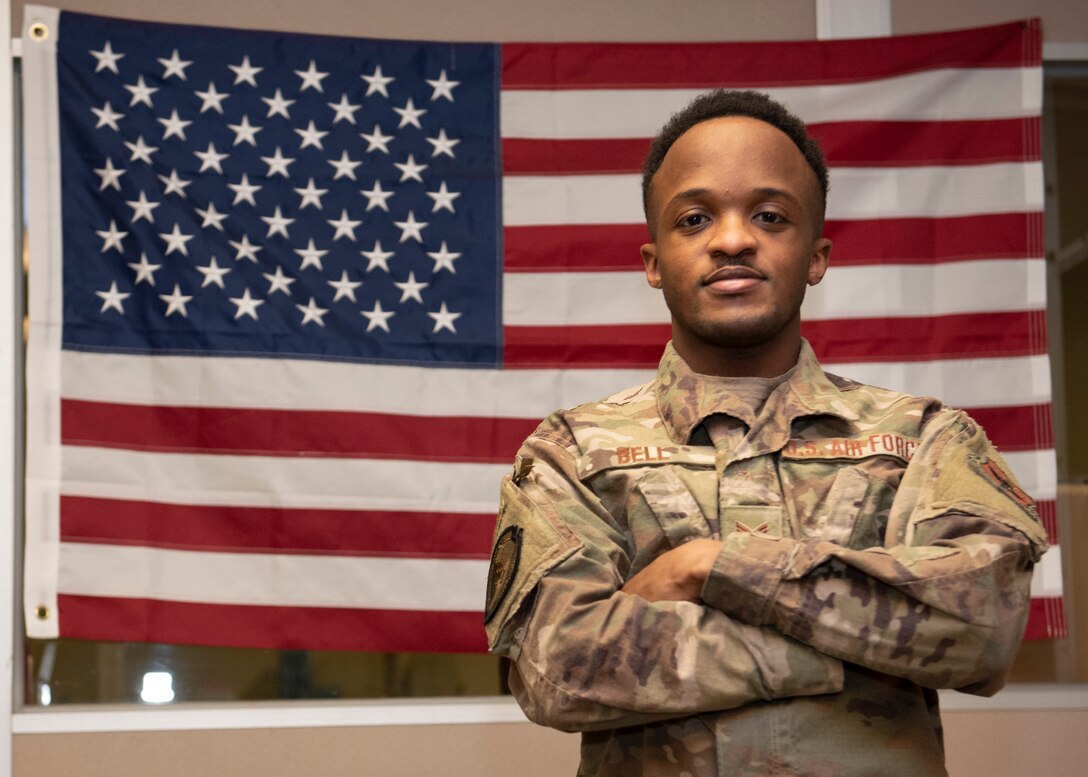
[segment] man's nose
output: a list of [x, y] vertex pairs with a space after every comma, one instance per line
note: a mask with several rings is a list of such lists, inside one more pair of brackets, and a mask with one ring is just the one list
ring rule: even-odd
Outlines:
[[756, 244], [755, 227], [745, 215], [737, 213], [727, 213], [719, 216], [712, 225], [707, 250], [712, 254], [721, 254], [729, 256], [737, 256], [753, 250]]

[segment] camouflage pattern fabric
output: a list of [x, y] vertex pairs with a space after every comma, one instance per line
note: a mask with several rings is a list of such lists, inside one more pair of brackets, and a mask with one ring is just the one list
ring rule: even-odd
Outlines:
[[[512, 659], [511, 687], [530, 720], [564, 730], [583, 732], [580, 775], [811, 775], [815, 777], [944, 776], [941, 729], [934, 688], [953, 688], [986, 696], [998, 690], [1024, 630], [1032, 565], [1046, 549], [1046, 539], [1031, 503], [981, 429], [968, 417], [937, 402], [860, 384], [824, 373], [805, 342], [798, 365], [758, 411], [726, 389], [727, 382], [694, 374], [669, 345], [653, 382], [596, 403], [551, 415], [523, 445], [512, 473], [503, 481], [497, 536], [517, 537], [516, 553], [504, 546], [500, 585], [489, 586], [487, 634], [493, 651]], [[662, 552], [694, 538], [721, 539], [721, 552], [702, 591], [702, 602], [649, 602], [618, 589]]]

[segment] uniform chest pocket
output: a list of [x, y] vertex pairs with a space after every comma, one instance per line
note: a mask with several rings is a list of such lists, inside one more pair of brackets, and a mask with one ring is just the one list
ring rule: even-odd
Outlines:
[[715, 529], [707, 519], [696, 495], [671, 466], [646, 470], [637, 480], [628, 509], [628, 524], [634, 546], [631, 574], [635, 573], [659, 555], [690, 540], [715, 536]]
[[847, 466], [838, 470], [824, 499], [807, 516], [803, 512], [799, 515], [802, 532], [807, 536], [826, 540], [844, 547], [859, 549], [883, 545], [889, 510], [894, 492], [883, 479], [869, 475], [859, 467]]

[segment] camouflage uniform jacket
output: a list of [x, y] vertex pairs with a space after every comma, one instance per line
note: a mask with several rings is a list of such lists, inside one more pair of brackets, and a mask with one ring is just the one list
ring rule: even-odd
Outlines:
[[[987, 696], [1000, 688], [1025, 626], [1031, 567], [1047, 546], [1032, 504], [973, 420], [938, 403], [825, 375], [806, 342], [797, 368], [771, 395], [758, 416], [713, 380], [693, 373], [669, 345], [653, 382], [608, 399], [551, 415], [527, 440], [503, 485], [485, 616], [491, 649], [512, 659], [511, 687], [530, 720], [582, 734], [581, 775], [816, 775], [820, 777], [945, 775], [936, 691], [947, 687]], [[703, 603], [646, 601], [619, 589], [660, 553], [693, 538], [721, 538], [723, 547], [702, 592]], [[713, 447], [703, 421], [713, 413], [726, 424], [726, 442]]]

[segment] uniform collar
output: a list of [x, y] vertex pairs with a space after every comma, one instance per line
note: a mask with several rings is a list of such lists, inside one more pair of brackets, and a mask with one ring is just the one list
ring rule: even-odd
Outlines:
[[[728, 381], [695, 373], [679, 355], [670, 341], [666, 346], [655, 380], [654, 387], [659, 412], [673, 440], [686, 445], [694, 431], [710, 414], [723, 413], [736, 417], [751, 427], [755, 422], [747, 405], [728, 390]], [[848, 422], [859, 418], [841, 391], [825, 374], [807, 340], [802, 339], [798, 362], [791, 376], [770, 397], [761, 416], [771, 412], [788, 423], [802, 416], [832, 415]]]

